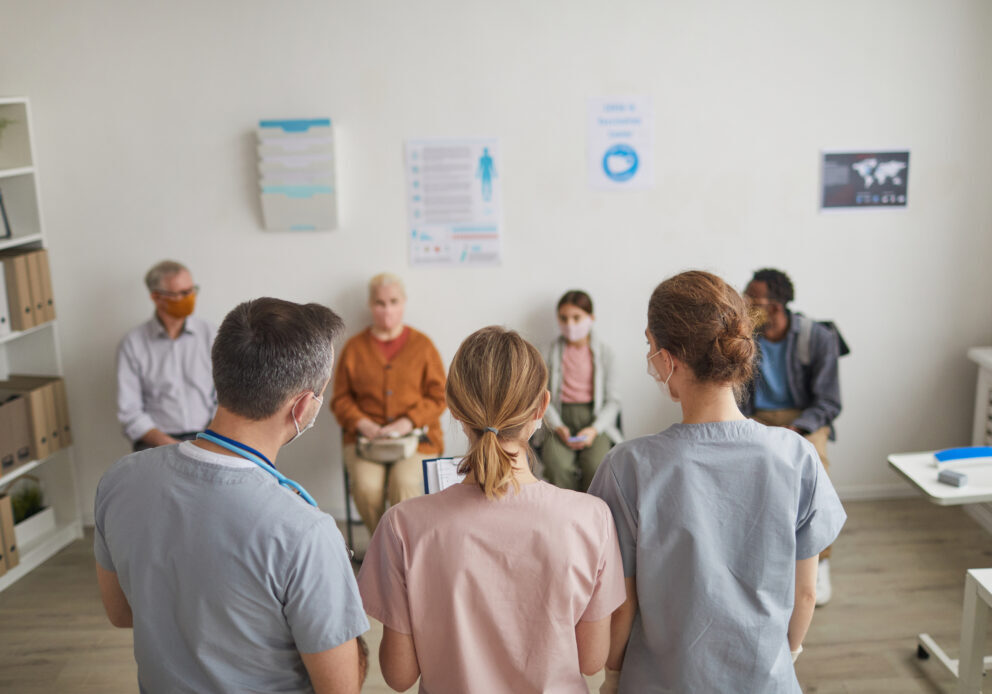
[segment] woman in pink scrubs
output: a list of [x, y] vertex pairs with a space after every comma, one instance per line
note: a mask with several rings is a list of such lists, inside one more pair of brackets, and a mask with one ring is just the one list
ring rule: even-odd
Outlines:
[[608, 508], [600, 499], [541, 482], [531, 473], [529, 440], [548, 407], [547, 370], [539, 352], [515, 332], [491, 326], [476, 332], [464, 341], [451, 364], [446, 389], [448, 407], [467, 435], [471, 446], [460, 464], [466, 480], [437, 494], [406, 500], [388, 510], [373, 536], [358, 580], [367, 613], [385, 625], [379, 659], [386, 682], [397, 691], [407, 690], [421, 677], [421, 693], [472, 692], [519, 694], [550, 692], [587, 694], [584, 675], [602, 669], [609, 649], [610, 614], [625, 601], [625, 591], [615, 527]]

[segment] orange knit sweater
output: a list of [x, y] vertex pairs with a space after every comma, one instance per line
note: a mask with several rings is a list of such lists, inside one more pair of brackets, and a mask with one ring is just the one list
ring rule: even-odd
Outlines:
[[391, 361], [386, 362], [368, 328], [352, 337], [346, 344], [338, 360], [330, 406], [343, 431], [343, 444], [356, 442], [358, 421], [365, 416], [381, 426], [404, 416], [408, 417], [416, 427], [427, 427], [427, 442], [421, 442], [418, 450], [422, 453], [441, 455], [444, 448], [440, 417], [445, 408], [445, 371], [439, 354], [428, 336], [412, 328], [407, 342]]

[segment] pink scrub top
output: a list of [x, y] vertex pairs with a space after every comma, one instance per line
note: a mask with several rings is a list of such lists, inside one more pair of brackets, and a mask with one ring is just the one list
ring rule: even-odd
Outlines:
[[539, 482], [525, 485], [498, 500], [487, 499], [477, 485], [457, 484], [439, 493], [407, 500], [388, 509], [371, 541], [359, 575], [359, 587], [367, 613], [394, 631], [412, 635], [421, 671], [421, 693], [476, 692], [520, 694], [549, 692], [587, 694], [588, 689], [579, 667], [575, 628], [579, 621], [597, 621], [610, 616], [625, 600], [625, 587], [616, 531], [608, 505], [594, 497]]

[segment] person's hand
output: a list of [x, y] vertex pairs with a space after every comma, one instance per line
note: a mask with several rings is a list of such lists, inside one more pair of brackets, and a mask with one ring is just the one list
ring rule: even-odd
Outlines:
[[617, 694], [619, 684], [620, 670], [613, 670], [606, 666], [605, 671], [605, 679], [599, 690], [599, 694]]
[[574, 444], [577, 448], [575, 449], [579, 450], [590, 447], [594, 442], [598, 434], [597, 430], [592, 425], [579, 430], [575, 436], [575, 438], [582, 437], [583, 440], [579, 441]]
[[804, 650], [802, 645], [800, 644], [797, 650], [791, 651], [792, 661], [794, 665], [799, 656]]
[[556, 434], [563, 444], [570, 446], [568, 439], [570, 438], [571, 434], [570, 430], [565, 426], [563, 425], [558, 427], [554, 430]]
[[404, 416], [380, 428], [378, 435], [380, 437], [400, 437], [409, 434], [413, 429], [413, 423], [409, 418]]
[[369, 439], [373, 439], [379, 436], [382, 428], [369, 418], [363, 418], [357, 423], [356, 428], [359, 434]]

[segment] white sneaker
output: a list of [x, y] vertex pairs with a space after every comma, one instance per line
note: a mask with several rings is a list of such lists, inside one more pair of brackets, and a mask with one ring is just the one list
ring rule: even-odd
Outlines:
[[818, 562], [818, 569], [816, 585], [816, 607], [825, 605], [829, 602], [832, 596], [832, 590], [829, 559], [823, 559]]

